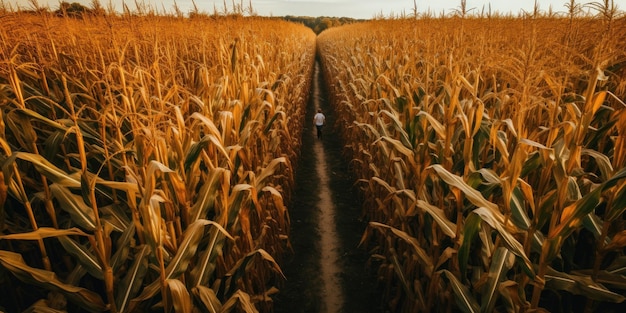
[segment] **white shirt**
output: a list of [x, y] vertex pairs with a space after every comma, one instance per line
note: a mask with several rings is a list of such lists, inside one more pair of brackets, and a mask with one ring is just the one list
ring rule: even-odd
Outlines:
[[325, 120], [325, 116], [321, 113], [318, 112], [314, 117], [314, 119], [315, 125], [319, 126], [324, 125]]

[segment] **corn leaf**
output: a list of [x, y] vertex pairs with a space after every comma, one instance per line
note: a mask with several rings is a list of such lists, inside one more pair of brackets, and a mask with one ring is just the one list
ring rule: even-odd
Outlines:
[[[226, 279], [223, 280], [223, 284], [220, 290], [224, 290], [224, 295], [228, 296], [236, 294], [238, 281], [250, 270], [250, 267], [257, 263], [257, 257], [260, 257], [260, 260], [267, 262], [268, 268], [272, 269], [284, 279], [285, 277], [280, 267], [269, 253], [262, 249], [258, 249], [249, 253], [245, 256], [237, 261], [237, 262], [229, 271], [226, 276]], [[226, 308], [226, 303], [224, 305]]]
[[205, 286], [210, 285], [209, 281], [217, 265], [216, 261], [219, 256], [222, 255], [222, 250], [226, 236], [219, 228], [212, 224], [208, 225], [210, 228], [209, 233], [207, 238], [208, 242], [207, 246], [201, 253], [198, 260], [190, 273], [193, 280], [193, 286]]
[[49, 298], [48, 300], [40, 299], [25, 310], [21, 312], [24, 313], [66, 313], [67, 311], [62, 309], [58, 309], [52, 308], [48, 306]]
[[[174, 312], [178, 312], [182, 313], [191, 312], [193, 307], [191, 297], [186, 287], [180, 280], [176, 279], [166, 279], [166, 290], [168, 293], [167, 297], [170, 299], [170, 302], [174, 310]], [[168, 312], [170, 308], [166, 308]]]
[[[166, 268], [165, 279], [171, 279], [178, 278], [187, 268], [191, 260], [195, 255], [199, 244], [204, 235], [204, 227], [208, 225], [212, 225], [215, 227], [227, 237], [233, 239], [222, 226], [212, 221], [201, 219], [191, 223], [183, 235], [183, 240], [179, 246], [176, 254], [169, 263]], [[160, 291], [160, 281], [157, 280], [152, 283], [143, 289], [142, 293], [136, 298], [131, 301], [134, 303], [131, 307], [131, 311], [137, 303], [144, 301], [153, 297]]]
[[604, 182], [611, 176], [613, 172], [613, 168], [610, 159], [606, 155], [594, 150], [588, 149], [582, 149], [581, 154], [590, 156], [594, 158], [598, 167], [600, 170], [601, 177]]
[[458, 254], [461, 277], [466, 277], [467, 267], [469, 259], [470, 252], [472, 244], [481, 227], [481, 217], [475, 214], [470, 214], [464, 222], [463, 234], [461, 246], [459, 248]]
[[494, 251], [491, 261], [491, 265], [488, 274], [488, 279], [483, 291], [481, 294], [481, 312], [493, 312], [495, 304], [497, 300], [498, 292], [498, 287], [501, 281], [505, 279], [507, 271], [510, 269], [514, 261], [513, 255], [504, 247], [499, 247]]
[[409, 139], [408, 135], [404, 129], [402, 123], [398, 118], [397, 115], [394, 114], [387, 110], [381, 110], [380, 113], [386, 116], [393, 122], [394, 128], [398, 133], [399, 134], [401, 143], [405, 146], [412, 149], [412, 145]]
[[424, 211], [430, 214], [437, 223], [443, 232], [447, 235], [452, 238], [456, 238], [456, 228], [457, 228], [456, 224], [452, 222], [446, 217], [445, 212], [441, 209], [426, 202], [422, 200], [417, 200], [416, 206], [420, 208]]
[[442, 124], [436, 119], [431, 115], [425, 111], [421, 111], [416, 115], [419, 116], [424, 116], [428, 121], [432, 128], [436, 133], [441, 140], [445, 140], [446, 136], [445, 130]]
[[53, 196], [60, 203], [60, 208], [69, 213], [73, 222], [85, 229], [90, 231], [94, 231], [96, 227], [95, 222], [95, 217], [92, 209], [83, 201], [83, 197], [72, 193], [67, 187], [55, 183], [50, 186], [50, 190]]
[[222, 312], [233, 312], [258, 313], [258, 311], [251, 300], [250, 295], [240, 290], [237, 290], [224, 304], [222, 308]]
[[102, 267], [99, 262], [95, 255], [91, 252], [89, 248], [81, 245], [72, 239], [66, 236], [61, 236], [57, 238], [67, 253], [72, 256], [87, 270], [87, 272], [96, 278], [100, 279], [104, 279], [103, 271]]
[[[500, 224], [504, 224], [505, 220], [497, 205], [485, 199], [481, 193], [467, 184], [462, 178], [449, 172], [439, 164], [429, 166], [429, 168], [434, 169], [437, 173], [447, 184], [455, 187], [462, 191], [470, 202], [477, 207], [483, 207], [489, 210], [491, 214], [490, 215]], [[517, 227], [508, 221], [507, 226], [515, 230]]]
[[510, 233], [496, 220], [491, 211], [483, 207], [479, 207], [472, 212], [478, 214], [482, 220], [489, 224], [492, 228], [496, 229], [500, 235], [508, 249], [522, 260], [522, 264], [521, 264], [525, 271], [529, 276], [534, 277], [533, 264], [525, 254], [523, 245]]
[[119, 205], [113, 204], [114, 205], [102, 206], [98, 208], [102, 215], [101, 219], [109, 223], [113, 227], [115, 231], [124, 232], [127, 228], [131, 226], [132, 224], [128, 217]]
[[274, 175], [280, 164], [288, 164], [287, 158], [283, 157], [273, 159], [265, 168], [264, 167], [258, 175], [255, 182], [255, 188], [260, 191], [264, 186], [268, 185], [269, 181], [265, 181], [270, 178]]
[[363, 243], [368, 236], [371, 229], [377, 229], [381, 232], [387, 236], [393, 235], [393, 237], [400, 239], [407, 243], [411, 247], [413, 248], [413, 251], [422, 265], [425, 267], [425, 274], [430, 277], [432, 274], [434, 267], [432, 260], [426, 252], [420, 245], [416, 238], [411, 236], [405, 232], [393, 227], [377, 222], [370, 222], [367, 229], [363, 236], [361, 243]]
[[609, 290], [602, 285], [593, 281], [590, 276], [571, 275], [557, 271], [549, 267], [545, 276], [546, 288], [557, 290], [564, 290], [576, 295], [582, 295], [587, 298], [596, 300], [617, 303], [622, 303], [626, 298], [622, 295]]
[[199, 300], [205, 310], [210, 313], [217, 313], [222, 312], [222, 304], [213, 290], [204, 286], [200, 285], [192, 288], [192, 293], [194, 294], [195, 298]]
[[436, 273], [444, 277], [445, 277], [450, 284], [454, 293], [455, 297], [455, 301], [462, 312], [476, 313], [480, 312], [480, 307], [478, 303], [467, 287], [460, 282], [452, 273], [447, 270], [441, 270]]
[[66, 284], [60, 281], [53, 272], [31, 267], [26, 264], [20, 254], [2, 250], [0, 250], [0, 264], [23, 282], [41, 287], [48, 290], [61, 292], [74, 304], [90, 312], [101, 312], [105, 311], [106, 307], [102, 299], [98, 294], [83, 288]]
[[207, 212], [214, 207], [217, 195], [218, 195], [217, 190], [222, 186], [224, 175], [228, 175], [228, 173], [225, 169], [217, 167], [211, 171], [208, 178], [200, 188], [197, 199], [191, 207], [190, 216], [190, 224], [200, 219], [207, 218]]
[[608, 221], [614, 221], [620, 217], [626, 210], [626, 184], [623, 184], [615, 191], [613, 200], [607, 212], [605, 219]]
[[46, 238], [58, 237], [65, 236], [72, 236], [76, 235], [81, 236], [89, 236], [81, 230], [77, 228], [65, 229], [59, 229], [47, 227], [41, 227], [34, 231], [23, 233], [17, 233], [6, 235], [0, 235], [0, 239], [13, 240], [40, 240]]
[[121, 236], [117, 239], [116, 243], [117, 250], [111, 258], [110, 265], [115, 273], [127, 260], [130, 248], [133, 246], [132, 241], [134, 240], [135, 230], [136, 230], [135, 226], [132, 222], [124, 231]]
[[3, 171], [5, 174], [5, 180], [8, 176], [7, 175], [8, 170], [13, 168], [12, 167], [13, 162], [18, 158], [29, 162], [37, 169], [37, 171], [45, 176], [53, 182], [65, 187], [77, 188], [80, 187], [80, 180], [60, 169], [40, 155], [24, 152], [14, 152], [5, 162], [3, 166]]
[[148, 257], [151, 251], [149, 245], [142, 245], [138, 247], [138, 251], [134, 256], [134, 261], [132, 265], [128, 270], [124, 278], [120, 281], [118, 286], [116, 289], [116, 294], [115, 298], [116, 302], [116, 307], [120, 313], [126, 312], [130, 301], [139, 291], [143, 285], [143, 281], [148, 269]]

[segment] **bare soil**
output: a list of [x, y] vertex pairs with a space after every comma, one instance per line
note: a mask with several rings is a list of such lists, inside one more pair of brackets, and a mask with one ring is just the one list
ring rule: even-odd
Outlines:
[[[361, 219], [361, 202], [357, 192], [353, 185], [354, 180], [349, 172], [348, 161], [341, 154], [343, 144], [336, 129], [344, 125], [336, 125], [331, 108], [328, 102], [318, 70], [320, 66], [316, 65], [316, 76], [307, 111], [301, 154], [296, 173], [296, 187], [289, 208], [291, 223], [291, 242], [293, 249], [293, 254], [285, 258], [282, 268], [287, 279], [274, 301], [274, 311], [278, 313], [309, 312], [383, 312], [379, 293], [376, 286], [375, 277], [366, 264], [368, 259], [367, 252], [358, 245], [366, 225]], [[326, 122], [323, 138], [318, 141], [312, 121], [317, 107], [321, 108], [326, 116]]]

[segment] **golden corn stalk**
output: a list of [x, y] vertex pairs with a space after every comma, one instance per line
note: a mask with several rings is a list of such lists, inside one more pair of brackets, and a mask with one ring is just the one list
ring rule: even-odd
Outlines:
[[372, 252], [371, 260], [385, 289], [384, 300], [391, 312], [505, 312], [536, 310], [567, 310], [567, 305], [579, 306], [589, 311], [608, 309], [611, 303], [622, 303], [626, 295], [625, 265], [626, 154], [626, 87], [626, 22], [608, 2], [593, 4], [599, 15], [579, 17], [573, 9], [569, 18], [532, 14], [516, 18], [502, 15], [441, 17], [423, 16], [418, 19], [377, 20], [330, 29], [318, 35], [318, 50], [339, 123], [365, 200], [363, 212], [370, 222], [361, 243]]
[[16, 286], [35, 286], [28, 300], [40, 300], [33, 307], [63, 310], [69, 307], [92, 311], [129, 312], [161, 307], [166, 311], [270, 311], [271, 297], [283, 275], [276, 261], [289, 245], [289, 219], [285, 205], [293, 184], [293, 165], [298, 154], [303, 120], [315, 53], [315, 34], [303, 26], [271, 19], [195, 15], [193, 19], [146, 14], [96, 15], [62, 19], [43, 13], [15, 12], [3, 15], [0, 25], [0, 163], [2, 167], [0, 186], [0, 263], [3, 269], [3, 294], [9, 291], [14, 275], [22, 282]]

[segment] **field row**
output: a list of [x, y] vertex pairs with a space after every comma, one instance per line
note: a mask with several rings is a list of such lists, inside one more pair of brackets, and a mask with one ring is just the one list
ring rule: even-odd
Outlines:
[[460, 18], [376, 21], [330, 29], [318, 35], [318, 49], [346, 148], [364, 196], [364, 214], [370, 222], [361, 244], [368, 249], [384, 290], [384, 298], [391, 312], [463, 311], [468, 312], [513, 312], [545, 309], [549, 311], [605, 311], [626, 299], [624, 212], [626, 208], [626, 45], [626, 19], [616, 19], [608, 9], [601, 19], [556, 19], [536, 17], [491, 19]]
[[167, 311], [268, 311], [272, 307], [271, 296], [284, 278], [278, 264], [289, 243], [289, 218], [286, 205], [292, 188], [315, 53], [315, 34], [305, 26], [261, 18], [202, 18], [189, 19], [154, 16], [88, 16], [78, 19], [19, 13], [3, 16], [0, 28], [0, 134], [2, 177], [0, 181], [0, 269], [0, 282], [1, 304], [11, 311], [23, 311], [32, 303], [40, 309], [128, 312], [162, 307]]

